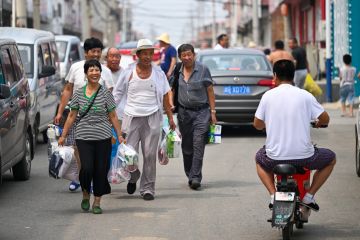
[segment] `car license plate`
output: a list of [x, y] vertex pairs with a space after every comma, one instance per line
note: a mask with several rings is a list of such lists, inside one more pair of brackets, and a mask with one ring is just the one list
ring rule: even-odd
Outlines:
[[275, 195], [275, 200], [278, 201], [293, 201], [295, 196], [295, 193], [293, 192], [276, 192]]
[[227, 95], [247, 95], [251, 93], [251, 90], [249, 86], [225, 86], [224, 89], [224, 94]]

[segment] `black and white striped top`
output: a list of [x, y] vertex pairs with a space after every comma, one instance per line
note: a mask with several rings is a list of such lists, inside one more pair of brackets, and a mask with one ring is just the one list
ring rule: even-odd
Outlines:
[[[102, 86], [97, 95], [91, 108], [85, 116], [78, 122], [76, 126], [75, 139], [88, 140], [101, 140], [113, 137], [112, 136], [111, 127], [111, 123], [109, 122], [108, 113], [114, 110], [116, 106], [114, 99], [112, 95], [108, 90], [103, 87]], [[82, 115], [86, 110], [94, 97], [95, 93], [90, 97], [87, 97], [85, 93], [86, 89], [86, 85], [75, 92], [72, 98], [70, 105], [71, 110], [77, 110], [79, 115]]]

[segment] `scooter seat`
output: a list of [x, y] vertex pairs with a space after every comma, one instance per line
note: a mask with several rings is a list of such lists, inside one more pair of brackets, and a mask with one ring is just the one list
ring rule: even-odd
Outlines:
[[277, 175], [292, 175], [297, 173], [298, 172], [296, 167], [290, 164], [277, 164], [273, 169], [273, 173]]

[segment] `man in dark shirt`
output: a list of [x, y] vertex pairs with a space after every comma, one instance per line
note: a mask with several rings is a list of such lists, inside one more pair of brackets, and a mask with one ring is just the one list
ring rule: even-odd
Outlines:
[[195, 60], [195, 54], [193, 46], [189, 44], [183, 44], [178, 49], [178, 55], [182, 63], [179, 74], [178, 83], [178, 101], [179, 105], [178, 116], [178, 122], [180, 131], [182, 138], [182, 149], [185, 173], [188, 178], [188, 182], [190, 187], [195, 190], [201, 187], [203, 158], [210, 123], [216, 124], [215, 97], [213, 87], [213, 82], [208, 68]]
[[303, 88], [304, 86], [305, 80], [307, 75], [309, 71], [307, 58], [305, 49], [299, 46], [296, 38], [291, 38], [288, 43], [290, 49], [292, 49], [292, 54], [295, 60], [295, 64], [296, 66], [295, 71], [294, 82], [296, 87]]

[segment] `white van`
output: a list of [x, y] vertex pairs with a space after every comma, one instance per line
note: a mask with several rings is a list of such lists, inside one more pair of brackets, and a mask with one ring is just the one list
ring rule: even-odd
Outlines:
[[84, 53], [83, 48], [82, 48], [80, 39], [76, 36], [68, 35], [56, 35], [55, 38], [56, 43], [59, 55], [60, 67], [60, 75], [62, 80], [65, 80], [65, 78], [72, 64], [79, 61], [84, 60]]
[[38, 133], [42, 133], [45, 142], [47, 141], [46, 132], [48, 124], [52, 123], [57, 111], [57, 107], [60, 100], [61, 93], [63, 86], [59, 72], [59, 66], [57, 49], [54, 36], [51, 32], [26, 28], [0, 27], [0, 36], [3, 38], [7, 38], [14, 39], [18, 46], [19, 51], [28, 80], [30, 89], [30, 102], [31, 106], [30, 111], [30, 118], [35, 140], [37, 140]]

